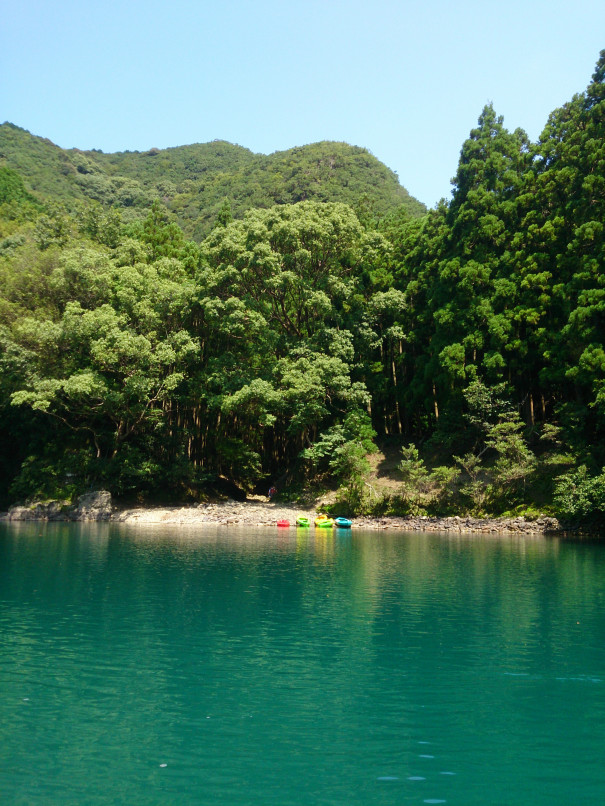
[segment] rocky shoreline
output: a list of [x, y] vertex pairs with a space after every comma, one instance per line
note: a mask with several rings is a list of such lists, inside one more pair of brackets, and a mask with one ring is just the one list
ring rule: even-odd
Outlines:
[[[313, 508], [296, 507], [260, 499], [238, 502], [231, 500], [210, 502], [192, 506], [116, 508], [108, 491], [97, 491], [81, 496], [76, 504], [69, 506], [56, 501], [13, 507], [6, 513], [0, 514], [0, 519], [8, 521], [105, 521], [117, 523], [145, 525], [174, 525], [199, 526], [208, 525], [274, 527], [278, 519], [286, 519], [294, 526], [297, 515], [304, 514], [312, 521], [318, 512]], [[427, 516], [404, 517], [386, 516], [382, 517], [358, 517], [353, 520], [353, 529], [364, 529], [469, 533], [560, 534], [568, 531], [555, 518], [543, 516], [531, 521], [524, 518], [483, 519], [461, 516], [440, 518]]]

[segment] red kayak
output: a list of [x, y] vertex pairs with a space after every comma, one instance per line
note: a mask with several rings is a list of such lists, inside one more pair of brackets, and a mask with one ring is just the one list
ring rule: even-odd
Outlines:
[[277, 521], [277, 526], [280, 527], [288, 527], [290, 526], [290, 522], [288, 520], [282, 519]]

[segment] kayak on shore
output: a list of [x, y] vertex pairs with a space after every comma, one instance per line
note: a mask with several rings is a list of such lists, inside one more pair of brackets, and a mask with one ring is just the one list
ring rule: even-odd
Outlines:
[[319, 528], [332, 528], [334, 525], [334, 520], [331, 518], [329, 518], [325, 515], [319, 515], [315, 520], [315, 526]]
[[297, 517], [296, 522], [296, 526], [299, 527], [308, 528], [310, 525], [310, 521], [308, 517], [301, 515]]
[[352, 520], [342, 517], [337, 517], [334, 521], [335, 527], [345, 529], [350, 529], [352, 525]]

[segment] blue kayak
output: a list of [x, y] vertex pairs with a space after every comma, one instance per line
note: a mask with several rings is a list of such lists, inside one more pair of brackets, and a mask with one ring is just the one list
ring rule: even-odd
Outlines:
[[346, 518], [342, 517], [338, 517], [334, 519], [334, 525], [338, 528], [351, 528], [352, 524], [352, 521]]

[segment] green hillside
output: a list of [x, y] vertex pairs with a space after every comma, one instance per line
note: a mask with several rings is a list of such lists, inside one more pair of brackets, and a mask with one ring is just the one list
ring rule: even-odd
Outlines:
[[[367, 152], [340, 144], [324, 143], [263, 157], [224, 142], [137, 154], [64, 151], [11, 125], [2, 127], [0, 193], [0, 507], [22, 499], [70, 498], [94, 487], [134, 500], [199, 500], [212, 489], [264, 492], [272, 482], [291, 499], [331, 488], [347, 512], [474, 515], [554, 514], [572, 523], [605, 523], [605, 60], [603, 50], [588, 88], [551, 114], [538, 142], [532, 143], [523, 130], [508, 131], [492, 105], [486, 105], [462, 146], [451, 197], [421, 217], [406, 216], [402, 191], [393, 175]], [[366, 455], [384, 454], [374, 477], [396, 464], [400, 483], [378, 490]]]
[[105, 206], [116, 206], [130, 212], [134, 219], [157, 198], [172, 211], [186, 234], [200, 240], [210, 231], [223, 204], [228, 200], [233, 218], [241, 218], [246, 210], [307, 200], [346, 203], [375, 217], [382, 217], [403, 207], [411, 219], [424, 214], [426, 208], [401, 186], [396, 175], [365, 149], [346, 144], [326, 141], [268, 155], [256, 154], [245, 148], [222, 141], [138, 152], [103, 153], [99, 151], [64, 150], [52, 143], [10, 123], [0, 125], [0, 164], [18, 172], [28, 189], [42, 199], [51, 199], [71, 206], [85, 200], [94, 200]]

